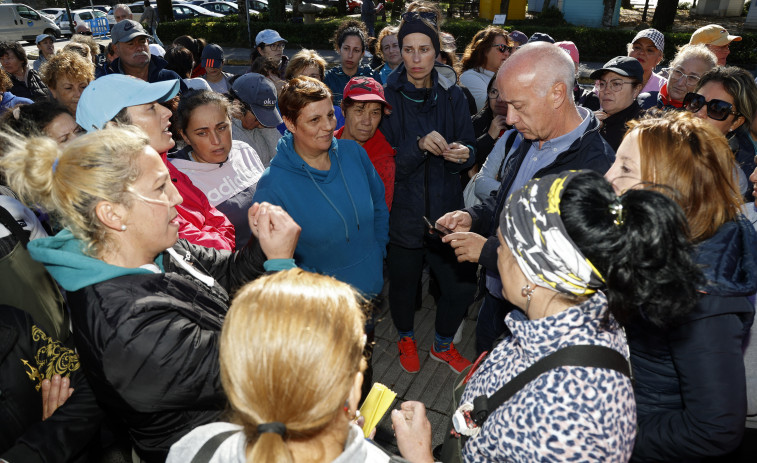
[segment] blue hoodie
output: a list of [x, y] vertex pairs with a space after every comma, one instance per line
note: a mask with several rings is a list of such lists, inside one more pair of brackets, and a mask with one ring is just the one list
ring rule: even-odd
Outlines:
[[302, 228], [294, 258], [299, 266], [334, 277], [353, 286], [369, 298], [379, 293], [383, 285], [383, 259], [388, 241], [388, 211], [384, 198], [384, 186], [364, 149], [354, 141], [333, 139], [329, 152], [331, 167], [327, 172], [310, 167], [295, 151], [293, 136], [289, 131], [278, 142], [276, 155], [258, 183], [254, 201], [266, 201], [284, 208]]

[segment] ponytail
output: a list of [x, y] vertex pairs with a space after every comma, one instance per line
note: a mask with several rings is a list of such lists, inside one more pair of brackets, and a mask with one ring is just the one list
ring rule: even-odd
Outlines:
[[571, 181], [566, 187], [561, 204], [561, 216], [567, 232], [576, 245], [605, 278], [610, 313], [621, 323], [626, 323], [639, 315], [657, 326], [666, 326], [688, 313], [697, 301], [696, 288], [703, 275], [693, 260], [693, 249], [688, 237], [688, 229], [685, 214], [675, 202], [662, 194], [649, 190], [630, 190], [619, 197], [615, 195], [610, 184], [595, 172], [588, 172]]
[[96, 257], [108, 244], [106, 229], [100, 222], [95, 213], [95, 206], [102, 200], [130, 206], [131, 196], [127, 194], [129, 186], [139, 177], [138, 160], [150, 141], [141, 129], [133, 127], [111, 128], [86, 134], [77, 138], [61, 149], [55, 141], [46, 137], [23, 138], [17, 134], [3, 134], [6, 149], [0, 163], [9, 187], [17, 193], [27, 205], [39, 205], [46, 211], [56, 216], [62, 225], [70, 229], [73, 235], [84, 243], [86, 253]]

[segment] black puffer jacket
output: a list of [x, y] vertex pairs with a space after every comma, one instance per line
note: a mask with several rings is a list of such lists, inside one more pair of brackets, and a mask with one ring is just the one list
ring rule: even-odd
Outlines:
[[[173, 247], [178, 259], [165, 252], [156, 261], [163, 266], [163, 273], [144, 272], [138, 269], [122, 269], [71, 251], [77, 249], [71, 238], [64, 240], [59, 233], [55, 238], [36, 240], [30, 250], [34, 258], [43, 261], [50, 272], [64, 287], [69, 286], [69, 302], [75, 342], [83, 367], [98, 400], [107, 413], [125, 423], [138, 456], [149, 462], [164, 461], [171, 445], [194, 427], [217, 420], [227, 404], [220, 381], [218, 351], [220, 331], [233, 293], [242, 285], [263, 273], [264, 254], [255, 240], [236, 253], [200, 247], [180, 239]], [[95, 272], [103, 273], [122, 270], [121, 274], [103, 276], [75, 290], [70, 287]], [[213, 278], [212, 286], [183, 267], [179, 261], [184, 261], [202, 274]]]

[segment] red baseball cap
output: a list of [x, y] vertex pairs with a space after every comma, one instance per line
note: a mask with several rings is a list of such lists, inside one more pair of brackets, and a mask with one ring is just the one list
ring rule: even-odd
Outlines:
[[384, 104], [386, 110], [391, 110], [391, 106], [385, 101], [383, 86], [373, 78], [362, 76], [357, 76], [350, 79], [346, 85], [343, 92], [343, 99], [349, 98], [355, 101], [371, 102], [379, 102]]

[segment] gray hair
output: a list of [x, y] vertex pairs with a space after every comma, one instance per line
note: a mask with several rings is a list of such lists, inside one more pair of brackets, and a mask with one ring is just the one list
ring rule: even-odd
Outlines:
[[717, 64], [717, 57], [703, 44], [698, 44], [694, 45], [688, 44], [680, 48], [671, 62], [669, 67], [674, 68], [685, 61], [692, 59], [698, 59], [707, 64], [710, 68], [714, 68]]
[[125, 4], [116, 4], [113, 8], [114, 13], [118, 8], [125, 10], [127, 14], [132, 14], [132, 11], [131, 11], [129, 6]]

